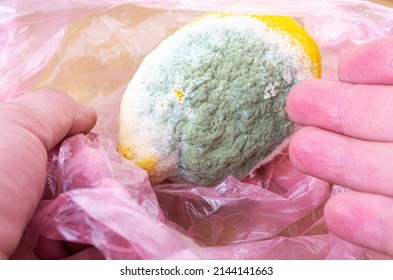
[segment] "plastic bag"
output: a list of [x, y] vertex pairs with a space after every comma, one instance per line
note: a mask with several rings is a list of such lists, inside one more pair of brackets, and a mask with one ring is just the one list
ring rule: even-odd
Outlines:
[[88, 0], [50, 1], [2, 1], [0, 8], [0, 101], [10, 100], [28, 91], [43, 88], [54, 88], [64, 91], [79, 101], [94, 106], [98, 113], [98, 124], [88, 136], [77, 135], [64, 141], [58, 153], [50, 154], [47, 187], [52, 193], [52, 199], [41, 202], [23, 238], [34, 248], [38, 236], [94, 245], [108, 259], [353, 259], [379, 257], [356, 246], [332, 236], [324, 226], [322, 213], [324, 204], [333, 191], [328, 183], [297, 172], [292, 166], [285, 151], [267, 165], [259, 169], [241, 182], [230, 176], [221, 184], [211, 189], [167, 182], [152, 187], [144, 171], [128, 162], [116, 152], [119, 106], [125, 87], [145, 55], [178, 28], [208, 11], [218, 11], [259, 14], [279, 14], [292, 16], [299, 20], [316, 40], [322, 52], [323, 79], [336, 79], [336, 68], [340, 55], [355, 45], [384, 36], [393, 35], [393, 10], [363, 1], [250, 1], [129, 1], [111, 0], [100, 2]]

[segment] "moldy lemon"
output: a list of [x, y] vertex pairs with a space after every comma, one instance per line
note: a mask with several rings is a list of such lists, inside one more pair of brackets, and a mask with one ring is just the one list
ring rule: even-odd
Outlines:
[[146, 170], [152, 183], [157, 183], [166, 178], [176, 181], [187, 182], [198, 185], [211, 186], [221, 182], [230, 174], [242, 180], [253, 169], [270, 160], [284, 145], [296, 126], [287, 117], [285, 109], [285, 99], [290, 89], [301, 80], [313, 77], [319, 77], [321, 71], [319, 50], [314, 41], [293, 18], [280, 16], [265, 16], [212, 13], [204, 16], [181, 28], [162, 43], [146, 57], [130, 82], [124, 95], [121, 106], [118, 150], [126, 157]]

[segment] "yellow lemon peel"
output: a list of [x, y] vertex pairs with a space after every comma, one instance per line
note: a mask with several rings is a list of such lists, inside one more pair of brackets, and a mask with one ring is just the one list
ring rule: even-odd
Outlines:
[[178, 97], [179, 101], [181, 102], [183, 99], [185, 95], [186, 94], [182, 93], [184, 92], [178, 89], [175, 89], [174, 92]]
[[127, 159], [132, 161], [142, 168], [148, 172], [149, 176], [151, 176], [155, 166], [156, 166], [158, 159], [156, 158], [158, 157], [153, 155], [149, 156], [136, 157], [136, 155], [132, 148], [128, 146], [122, 147], [120, 143], [118, 146], [118, 151]]
[[311, 36], [308, 35], [303, 27], [294, 19], [290, 17], [284, 16], [267, 16], [253, 15], [251, 16], [266, 23], [269, 27], [277, 31], [277, 32], [289, 34], [293, 39], [297, 40], [304, 49], [304, 50], [308, 55], [311, 61], [312, 69], [313, 76], [318, 78], [321, 77], [321, 58], [319, 50], [317, 45]]

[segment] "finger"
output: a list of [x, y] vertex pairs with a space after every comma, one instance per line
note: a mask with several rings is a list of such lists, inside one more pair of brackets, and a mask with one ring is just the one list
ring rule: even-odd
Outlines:
[[295, 133], [289, 145], [289, 153], [290, 159], [296, 169], [302, 172], [355, 190], [388, 195], [393, 197], [393, 160], [393, 144], [387, 143], [368, 142], [351, 138], [313, 127], [305, 127]]
[[34, 249], [35, 254], [37, 255], [39, 259], [50, 260], [56, 260], [65, 258], [69, 256], [70, 254], [69, 252], [61, 241], [48, 239], [42, 236], [40, 236]]
[[78, 253], [86, 249], [91, 247], [91, 245], [87, 244], [78, 243], [72, 242], [64, 242], [64, 244], [68, 251], [73, 255]]
[[353, 243], [385, 253], [393, 255], [393, 199], [388, 197], [364, 193], [350, 192], [334, 195], [327, 203], [325, 207], [324, 214], [326, 224], [330, 231], [337, 236]]
[[380, 84], [393, 85], [393, 37], [386, 38], [375, 40], [356, 47], [341, 58], [338, 68], [338, 75], [340, 80], [345, 82], [365, 84]]
[[21, 241], [23, 242], [20, 243], [18, 247], [10, 257], [10, 259], [17, 260], [35, 260], [39, 259], [32, 249], [30, 245], [26, 242]]
[[0, 146], [0, 257], [9, 257], [18, 244], [20, 237], [36, 206], [42, 195], [46, 178], [46, 166], [47, 152], [66, 136], [80, 132], [86, 132], [93, 127], [95, 120], [95, 114], [93, 110], [79, 105], [70, 98], [63, 94], [45, 91], [28, 94], [12, 102], [0, 104], [0, 129], [1, 133]]
[[44, 145], [47, 151], [51, 150], [54, 146], [58, 144], [64, 137], [78, 133], [87, 133], [92, 129], [96, 122], [96, 115], [95, 111], [92, 107], [78, 104], [68, 96], [60, 92], [52, 90], [43, 90], [38, 92], [34, 92], [23, 95], [19, 98], [10, 102], [1, 104], [0, 111], [0, 121], [12, 123], [26, 129], [34, 134]]
[[100, 251], [93, 247], [90, 247], [78, 253], [67, 258], [69, 260], [104, 260], [105, 258], [101, 253]]
[[289, 117], [295, 122], [304, 126], [306, 125], [315, 126], [356, 138], [374, 141], [388, 141], [393, 142], [393, 86], [378, 86], [354, 85], [340, 82], [326, 81], [316, 79], [312, 79], [301, 82], [291, 90], [287, 99], [287, 112]]

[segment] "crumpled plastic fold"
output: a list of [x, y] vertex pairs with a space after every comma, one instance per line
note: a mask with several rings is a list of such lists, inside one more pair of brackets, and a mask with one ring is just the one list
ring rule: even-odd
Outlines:
[[393, 35], [393, 10], [369, 2], [352, 0], [300, 1], [206, 1], [125, 1], [119, 0], [97, 1], [87, 0], [55, 1], [5, 0], [0, 5], [0, 102], [10, 100], [30, 91], [46, 88], [61, 90], [81, 102], [93, 106], [98, 114], [98, 123], [90, 134], [73, 136], [63, 141], [59, 149], [49, 154], [47, 188], [52, 197], [41, 202], [24, 236], [32, 248], [40, 235], [47, 238], [89, 244], [95, 247], [108, 259], [354, 259], [377, 258], [376, 254], [342, 240], [330, 234], [323, 221], [323, 206], [331, 194], [341, 191], [340, 187], [300, 173], [293, 168], [285, 150], [268, 164], [258, 169], [242, 181], [230, 176], [222, 183], [212, 188], [167, 182], [152, 186], [145, 172], [116, 152], [119, 106], [124, 89], [146, 54], [178, 28], [206, 12], [215, 11], [260, 14], [279, 14], [293, 16], [302, 23], [319, 46], [322, 54], [323, 79], [335, 80], [338, 61], [341, 55], [355, 45], [385, 36]]

